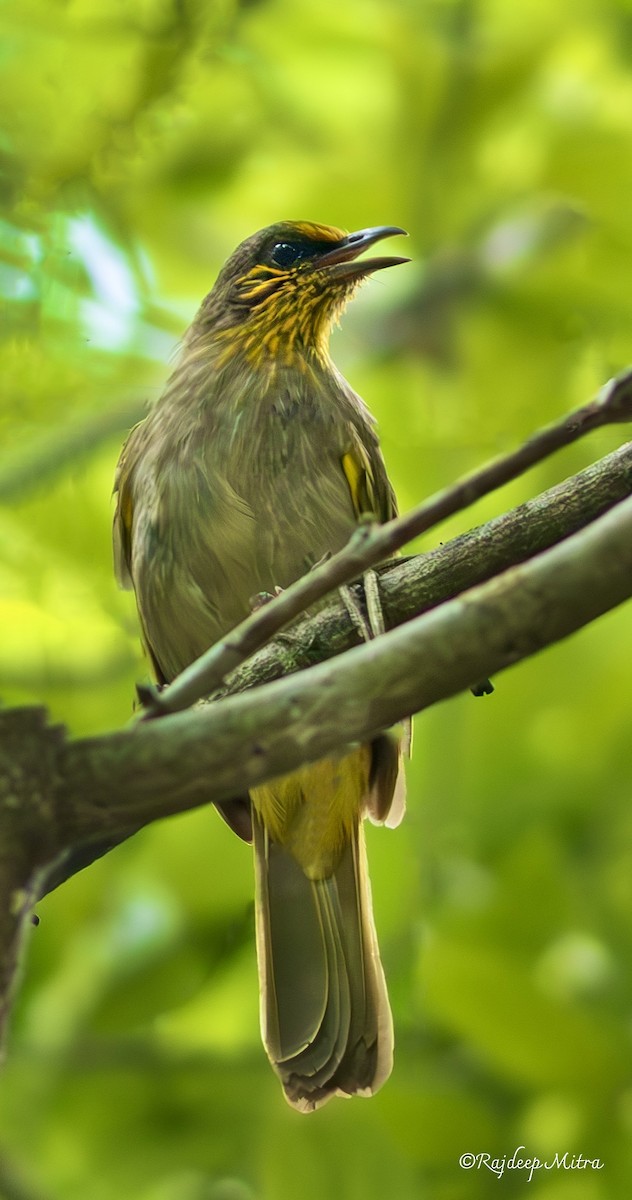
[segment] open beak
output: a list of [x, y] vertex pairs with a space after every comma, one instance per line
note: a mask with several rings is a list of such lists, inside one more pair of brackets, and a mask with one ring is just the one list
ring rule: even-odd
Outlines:
[[397, 235], [407, 236], [406, 231], [398, 227], [381, 226], [364, 229], [350, 234], [330, 250], [319, 256], [316, 265], [318, 269], [324, 268], [329, 276], [341, 280], [352, 280], [384, 268], [409, 262], [409, 258], [404, 257], [384, 256], [357, 261], [359, 256], [368, 248], [384, 238]]

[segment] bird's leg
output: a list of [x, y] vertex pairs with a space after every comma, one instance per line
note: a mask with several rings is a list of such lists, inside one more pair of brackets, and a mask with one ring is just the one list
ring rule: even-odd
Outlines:
[[363, 641], [369, 641], [385, 632], [385, 625], [379, 590], [377, 573], [371, 569], [365, 572], [362, 579], [366, 611], [362, 607], [351, 588], [347, 585], [340, 586], [339, 592], [348, 614], [353, 624]]
[[[385, 626], [379, 590], [377, 573], [370, 568], [362, 577], [365, 605], [364, 609], [350, 585], [341, 585], [338, 590], [343, 603], [356, 630], [363, 641], [369, 641], [385, 632]], [[261, 591], [249, 598], [249, 606], [252, 612], [256, 612], [284, 591], [281, 587], [275, 586], [273, 592]], [[313, 571], [331, 558], [331, 552], [327, 551], [316, 563], [311, 564], [309, 570]]]
[[341, 585], [338, 590], [341, 599], [344, 605], [348, 615], [361, 640], [366, 641], [370, 640], [371, 634], [370, 628], [367, 619], [349, 585]]
[[379, 587], [379, 577], [375, 570], [369, 569], [363, 574], [363, 584], [369, 622], [373, 638], [382, 635], [386, 631]]

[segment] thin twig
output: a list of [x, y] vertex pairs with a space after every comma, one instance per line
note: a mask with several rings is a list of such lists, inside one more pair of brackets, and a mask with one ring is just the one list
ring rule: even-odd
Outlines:
[[228, 674], [286, 625], [332, 590], [360, 576], [364, 571], [390, 557], [406, 543], [514, 479], [556, 451], [600, 427], [632, 420], [632, 369], [628, 369], [603, 387], [595, 399], [535, 434], [518, 449], [488, 464], [426, 500], [405, 515], [378, 526], [361, 525], [344, 548], [296, 582], [246, 619], [180, 674], [173, 684], [159, 692], [154, 687], [143, 687], [140, 694], [145, 707], [144, 720], [183, 710], [216, 690]]

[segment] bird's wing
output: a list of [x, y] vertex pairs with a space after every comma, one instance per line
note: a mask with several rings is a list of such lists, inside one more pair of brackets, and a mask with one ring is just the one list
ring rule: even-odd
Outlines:
[[113, 523], [113, 543], [115, 575], [120, 587], [131, 590], [133, 586], [131, 571], [133, 516], [132, 464], [134, 456], [132, 452], [137, 432], [143, 423], [139, 422], [131, 431], [123, 447], [116, 469], [113, 493], [116, 498], [116, 506]]
[[[122, 450], [115, 474], [114, 493], [116, 497], [116, 506], [113, 525], [113, 542], [115, 573], [120, 586], [129, 589], [134, 587], [132, 571], [134, 501], [133, 490], [134, 467], [137, 456], [137, 433], [144, 421], [133, 428]], [[220, 814], [234, 832], [245, 841], [252, 841], [252, 828], [248, 795], [215, 805]], [[167, 684], [167, 676], [161, 665], [156, 652], [148, 635], [140, 604], [137, 597], [138, 611], [142, 632], [143, 641], [157, 681], [161, 685]]]
[[342, 466], [349, 488], [354, 509], [357, 519], [372, 517], [379, 522], [385, 522], [398, 514], [394, 492], [388, 478], [385, 466], [377, 440], [371, 433], [370, 439], [362, 440], [356, 430], [352, 430], [349, 447], [342, 456]]
[[[349, 488], [357, 520], [368, 517], [384, 522], [397, 515], [396, 499], [388, 477], [377, 439], [370, 428], [365, 428], [362, 438], [354, 428], [350, 445], [342, 457], [342, 466]], [[366, 802], [366, 810], [371, 820], [391, 826], [399, 824], [405, 811], [405, 781], [401, 753], [410, 753], [411, 725], [408, 719], [395, 730], [389, 730], [373, 740], [369, 795]]]

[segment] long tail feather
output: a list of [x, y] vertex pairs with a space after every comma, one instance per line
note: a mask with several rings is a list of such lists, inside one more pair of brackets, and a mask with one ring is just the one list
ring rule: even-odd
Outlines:
[[296, 1108], [307, 1112], [323, 1104], [333, 1095], [372, 1095], [388, 1077], [392, 1064], [393, 1036], [391, 1016], [374, 926], [362, 828], [358, 827], [330, 878], [311, 880], [287, 851], [270, 839], [258, 815], [253, 811], [257, 904], [257, 944], [260, 976], [262, 1034], [267, 1053], [283, 1084], [287, 1099]]

